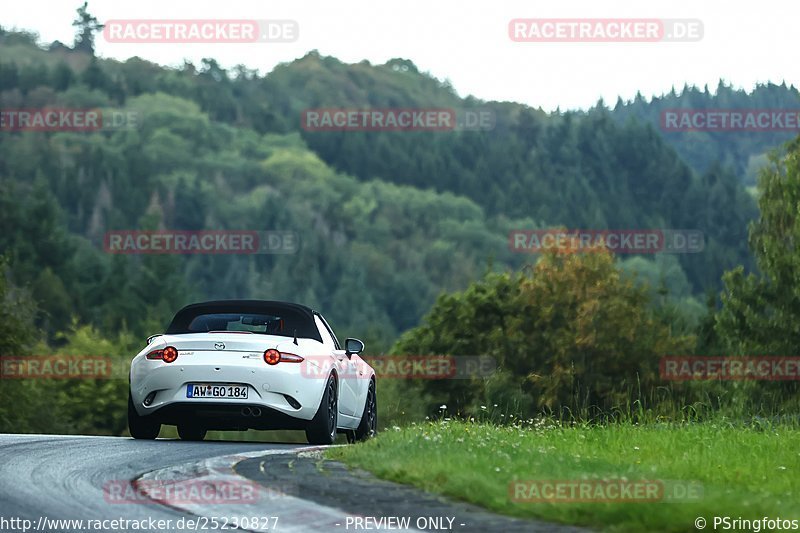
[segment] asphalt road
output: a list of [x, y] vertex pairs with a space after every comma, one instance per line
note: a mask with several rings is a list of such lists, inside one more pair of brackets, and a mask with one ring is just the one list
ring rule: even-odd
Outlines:
[[[108, 503], [104, 497], [104, 484], [118, 480], [131, 480], [148, 471], [217, 456], [262, 450], [287, 449], [300, 446], [288, 444], [213, 442], [185, 442], [178, 440], [136, 441], [130, 438], [110, 437], [27, 435], [0, 435], [0, 518], [8, 520], [12, 518], [27, 519], [38, 525], [39, 518], [43, 516], [52, 519], [114, 520], [119, 518], [141, 520], [150, 518], [175, 520], [193, 516], [155, 503]], [[9, 523], [0, 521], [0, 531], [23, 531]], [[58, 529], [57, 531], [78, 531], [74, 529]]]
[[[263, 521], [249, 522], [240, 529], [265, 532], [299, 533], [354, 529], [347, 524], [358, 516], [371, 516], [387, 520], [391, 517], [408, 517], [414, 525], [392, 529], [406, 531], [450, 529], [467, 532], [573, 532], [578, 528], [498, 516], [467, 504], [451, 501], [408, 487], [376, 479], [366, 472], [353, 471], [336, 462], [320, 461], [319, 453], [305, 444], [294, 444], [165, 440], [141, 441], [118, 437], [35, 435], [0, 435], [0, 532], [60, 533], [84, 531], [196, 532], [219, 533], [237, 530], [234, 523], [208, 522], [217, 518], [259, 516]], [[195, 488], [210, 480], [220, 483], [231, 480], [237, 486], [256, 483], [262, 499], [256, 504], [253, 498], [220, 504], [206, 500], [185, 502], [166, 497], [164, 505], [132, 490], [133, 498], [115, 502], [110, 485], [126, 485], [131, 479], [150, 488], [189, 479]], [[90, 526], [86, 522], [110, 521], [134, 520], [145, 526], [115, 525]], [[305, 447], [305, 454], [287, 456], [280, 451]], [[83, 527], [52, 522], [57, 520], [83, 520]], [[271, 521], [266, 516], [280, 517], [280, 524]], [[157, 527], [158, 520], [169, 525]]]
[[[360, 515], [378, 518], [387, 517], [403, 517], [418, 530], [425, 531], [451, 530], [460, 533], [584, 533], [584, 529], [532, 520], [523, 520], [494, 514], [470, 504], [451, 500], [407, 486], [378, 479], [366, 471], [349, 468], [335, 461], [321, 461], [313, 454], [309, 456], [299, 456], [289, 463], [284, 456], [274, 455], [252, 458], [240, 462], [233, 468], [238, 474], [265, 486], [292, 487], [308, 502], [339, 509], [352, 518]], [[339, 531], [347, 533], [346, 520], [343, 528], [340, 523]]]

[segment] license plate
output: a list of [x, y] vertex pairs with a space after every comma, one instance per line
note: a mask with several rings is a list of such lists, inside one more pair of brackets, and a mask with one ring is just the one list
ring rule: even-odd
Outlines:
[[248, 397], [248, 387], [243, 385], [225, 384], [189, 384], [186, 391], [187, 398], [222, 398], [245, 399]]

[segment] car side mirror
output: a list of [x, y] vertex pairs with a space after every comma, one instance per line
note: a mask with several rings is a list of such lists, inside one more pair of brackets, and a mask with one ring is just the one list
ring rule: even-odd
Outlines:
[[361, 340], [353, 338], [347, 338], [345, 341], [345, 351], [348, 357], [353, 354], [360, 354], [364, 349], [364, 344]]

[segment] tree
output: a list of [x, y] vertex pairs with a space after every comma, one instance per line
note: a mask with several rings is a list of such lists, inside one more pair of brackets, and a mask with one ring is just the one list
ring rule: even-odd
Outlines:
[[760, 197], [758, 201], [760, 217], [750, 225], [749, 243], [761, 275], [745, 274], [742, 266], [724, 274], [725, 289], [722, 295], [723, 307], [717, 318], [716, 328], [731, 350], [750, 355], [768, 353], [776, 355], [793, 355], [800, 341], [800, 331], [797, 327], [800, 319], [800, 137], [789, 145], [786, 156], [782, 159], [776, 154], [771, 155], [770, 166], [762, 169], [759, 179]]
[[[27, 291], [15, 286], [12, 282], [6, 257], [0, 257], [0, 358], [19, 356], [26, 354], [39, 335], [34, 323], [36, 311], [35, 305]], [[31, 389], [31, 380], [10, 379], [2, 374], [6, 371], [4, 367], [0, 367], [0, 377], [3, 381], [0, 391], [0, 432], [24, 432], [30, 429], [26, 420], [36, 417], [34, 405], [41, 400]]]
[[94, 55], [94, 45], [95, 33], [103, 29], [104, 25], [99, 23], [98, 19], [89, 13], [87, 9], [88, 2], [85, 2], [77, 11], [77, 17], [72, 24], [76, 29], [76, 34], [74, 42], [74, 50], [81, 51]]
[[[797, 326], [800, 315], [800, 137], [788, 145], [786, 156], [782, 158], [774, 152], [770, 158], [770, 165], [762, 169], [759, 179], [760, 196], [759, 201], [760, 217], [751, 223], [749, 243], [761, 274], [745, 273], [742, 266], [724, 274], [723, 279], [722, 308], [716, 317], [715, 330], [722, 345], [732, 355], [760, 356], [765, 355], [795, 357], [800, 337], [800, 331]], [[736, 390], [739, 402], [755, 406], [770, 406], [769, 413], [785, 408], [796, 411], [798, 386], [797, 381], [760, 381], [742, 383]]]
[[81, 75], [81, 80], [91, 89], [103, 89], [108, 90], [111, 85], [110, 80], [108, 76], [101, 67], [96, 57], [93, 56], [88, 66]]
[[72, 70], [66, 62], [60, 61], [51, 74], [51, 82], [55, 90], [60, 91], [65, 91], [73, 82], [75, 77]]
[[0, 315], [0, 355], [6, 356], [10, 355], [14, 356], [22, 355], [33, 341], [37, 340], [38, 332], [35, 327], [34, 322], [36, 307], [28, 291], [18, 288], [12, 284], [6, 257], [0, 257]]
[[611, 253], [599, 250], [588, 254], [547, 253], [526, 274], [490, 274], [461, 293], [440, 297], [424, 324], [404, 335], [393, 351], [413, 354], [488, 355], [495, 359], [499, 370], [488, 380], [453, 380], [424, 383], [420, 385], [435, 405], [442, 403], [465, 412], [477, 412], [478, 403], [499, 404], [504, 411], [528, 417], [540, 410], [581, 412], [585, 414], [630, 406], [632, 400], [648, 401], [647, 395], [657, 384], [659, 356], [680, 353], [693, 345], [693, 337], [670, 334], [668, 325], [652, 310], [646, 287], [639, 287], [615, 265]]

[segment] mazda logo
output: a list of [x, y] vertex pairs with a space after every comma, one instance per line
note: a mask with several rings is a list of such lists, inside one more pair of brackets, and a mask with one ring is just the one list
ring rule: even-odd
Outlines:
[[216, 350], [224, 350], [225, 348], [225, 344], [223, 343], [216, 343], [215, 342], [214, 347]]

